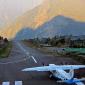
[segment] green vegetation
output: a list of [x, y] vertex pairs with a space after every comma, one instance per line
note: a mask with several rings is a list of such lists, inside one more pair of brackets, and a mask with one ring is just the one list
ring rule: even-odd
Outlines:
[[65, 48], [66, 54], [66, 56], [70, 57], [84, 64], [85, 64], [85, 48]]
[[83, 53], [84, 55], [85, 51], [85, 48], [65, 48], [65, 51], [68, 52], [74, 52]]
[[0, 48], [0, 58], [4, 58], [8, 57], [9, 54], [11, 50], [12, 46], [12, 42], [8, 42], [6, 46], [4, 48]]

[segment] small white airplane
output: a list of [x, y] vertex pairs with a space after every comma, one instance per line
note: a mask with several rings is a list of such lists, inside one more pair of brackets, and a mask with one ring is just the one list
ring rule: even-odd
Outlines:
[[[53, 75], [53, 77], [61, 79], [61, 81], [56, 81], [59, 82], [64, 82], [68, 84], [72, 84], [81, 85], [85, 85], [83, 84], [85, 83], [81, 82], [85, 80], [85, 78], [81, 78], [81, 79], [74, 78], [74, 70], [76, 69], [85, 68], [85, 65], [61, 65], [49, 64], [49, 66], [46, 66], [36, 67], [23, 69], [22, 71], [44, 71], [51, 72], [50, 77], [49, 75], [50, 79]], [[69, 70], [69, 72], [66, 72], [66, 70]]]

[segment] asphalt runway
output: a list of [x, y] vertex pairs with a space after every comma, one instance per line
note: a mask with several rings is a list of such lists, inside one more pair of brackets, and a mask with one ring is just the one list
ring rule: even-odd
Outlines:
[[0, 62], [0, 85], [3, 85], [1, 84], [6, 85], [2, 83], [5, 82], [10, 82], [10, 85], [18, 85], [14, 83], [16, 82], [14, 81], [22, 81], [22, 85], [67, 85], [64, 83], [58, 83], [54, 80], [49, 78], [49, 76], [47, 72], [22, 72], [21, 70], [29, 67], [42, 66], [43, 62], [45, 65], [52, 64], [61, 65], [62, 63], [75, 64], [81, 64], [69, 58], [55, 57], [51, 55], [45, 54], [42, 52], [38, 50], [25, 46], [23, 43], [19, 42], [13, 42], [13, 47], [11, 52], [8, 58], [1, 59]]

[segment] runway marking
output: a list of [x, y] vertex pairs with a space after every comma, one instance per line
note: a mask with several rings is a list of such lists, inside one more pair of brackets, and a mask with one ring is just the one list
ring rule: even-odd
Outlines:
[[29, 55], [29, 52], [25, 53], [28, 55]]
[[[15, 81], [15, 84], [12, 85], [22, 85], [22, 81]], [[11, 85], [11, 82], [2, 82], [2, 85]], [[0, 83], [0, 85], [1, 85], [1, 84]]]
[[35, 60], [34, 56], [31, 56], [35, 63], [37, 63], [36, 58]]
[[2, 85], [10, 85], [10, 82], [3, 82]]
[[[21, 49], [21, 50], [25, 52], [26, 55], [29, 55], [29, 52], [26, 50], [18, 43], [18, 45]], [[36, 58], [35, 60], [34, 56], [30, 56], [33, 60], [36, 64], [37, 63]]]
[[22, 81], [15, 81], [15, 85], [22, 85]]
[[25, 52], [26, 55], [29, 55], [29, 51], [28, 53], [18, 42], [18, 46], [22, 49], [21, 50]]

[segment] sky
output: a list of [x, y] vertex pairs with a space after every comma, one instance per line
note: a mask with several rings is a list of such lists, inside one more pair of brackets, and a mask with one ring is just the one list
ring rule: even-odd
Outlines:
[[[85, 6], [85, 0], [4, 0], [0, 0], [0, 28], [3, 28], [4, 26], [4, 25], [8, 24], [16, 19], [16, 17], [20, 16], [32, 9], [37, 6], [43, 3], [45, 5], [41, 6], [43, 7], [42, 9], [44, 10], [40, 10], [40, 13], [38, 14], [39, 20], [41, 19], [42, 22], [42, 19], [44, 19], [43, 17], [41, 18], [42, 14], [43, 16], [43, 12], [45, 16], [44, 17], [47, 17], [48, 15], [47, 11], [46, 13], [46, 8], [49, 7], [47, 8], [52, 9], [53, 13], [52, 11], [52, 15], [56, 14], [60, 14], [59, 13], [63, 15], [70, 16], [70, 18], [72, 18], [77, 20], [84, 21], [85, 23], [85, 8], [84, 10]], [[49, 5], [50, 7], [47, 6], [47, 4], [49, 2], [50, 2], [52, 6]], [[40, 15], [41, 15], [40, 18], [39, 15]], [[47, 3], [45, 2], [47, 1]], [[58, 13], [55, 13], [56, 12]]]
[[30, 10], [37, 6], [41, 4], [43, 0], [0, 0], [0, 28], [7, 24], [11, 21], [12, 21], [17, 17], [21, 15], [29, 10]]

